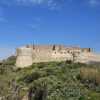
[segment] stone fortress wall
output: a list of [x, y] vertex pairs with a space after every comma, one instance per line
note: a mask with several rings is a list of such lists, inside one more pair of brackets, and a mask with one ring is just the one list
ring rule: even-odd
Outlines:
[[55, 61], [60, 61], [75, 60], [73, 61], [78, 62], [87, 63], [91, 61], [95, 61], [99, 62], [100, 60], [100, 55], [97, 55], [92, 52], [90, 48], [86, 48], [74, 47], [69, 46], [71, 47], [69, 47], [61, 45], [26, 45], [28, 46], [21, 47], [16, 50], [17, 54], [16, 66], [19, 67], [24, 68], [22, 67], [26, 67], [32, 65], [32, 63], [46, 62]]

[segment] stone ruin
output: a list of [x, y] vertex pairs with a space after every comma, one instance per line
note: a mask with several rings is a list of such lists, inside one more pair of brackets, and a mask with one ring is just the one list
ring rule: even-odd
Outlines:
[[27, 67], [33, 64], [33, 63], [48, 62], [57, 61], [55, 62], [67, 61], [71, 61], [83, 63], [88, 63], [93, 61], [95, 62], [99, 62], [100, 60], [100, 55], [95, 54], [91, 49], [92, 48], [86, 48], [74, 47], [70, 46], [56, 45], [26, 45], [26, 46], [18, 48], [16, 50], [17, 55], [16, 66], [22, 68]]

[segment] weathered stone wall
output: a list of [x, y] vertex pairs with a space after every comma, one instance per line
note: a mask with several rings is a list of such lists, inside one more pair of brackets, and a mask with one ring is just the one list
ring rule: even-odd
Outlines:
[[73, 60], [74, 55], [75, 57], [75, 61], [78, 62], [86, 63], [90, 61], [100, 61], [100, 55], [93, 54], [90, 50], [89, 48], [82, 49], [78, 47], [67, 47], [60, 45], [46, 45], [48, 46], [44, 45], [45, 46], [41, 45], [32, 46], [26, 45], [28, 46], [22, 47], [17, 49], [17, 55], [16, 66], [18, 67], [22, 67], [20, 68], [26, 67], [32, 65], [32, 63], [45, 62], [56, 61], [60, 61]]
[[97, 54], [92, 52], [88, 53], [90, 52], [83, 52], [77, 57], [77, 61], [83, 63], [98, 62], [100, 62], [100, 54]]
[[30, 48], [23, 48], [25, 47], [17, 49], [17, 55], [16, 66], [19, 67], [26, 67], [32, 65], [33, 61], [32, 54], [32, 49]]

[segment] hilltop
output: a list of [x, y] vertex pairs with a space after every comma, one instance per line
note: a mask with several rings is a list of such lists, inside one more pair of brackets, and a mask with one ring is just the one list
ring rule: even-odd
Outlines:
[[[100, 100], [100, 92], [99, 83], [93, 83], [94, 80], [92, 76], [92, 78], [91, 78], [93, 81], [90, 82], [90, 81], [87, 82], [85, 79], [81, 81], [81, 77], [82, 79], [84, 75], [80, 77], [80, 70], [84, 68], [95, 68], [99, 70], [99, 68], [100, 64], [89, 65], [78, 63], [74, 63], [70, 61], [66, 62], [65, 61], [61, 62], [55, 62], [37, 63], [33, 64], [27, 68], [19, 69], [21, 68], [16, 68], [15, 64], [16, 58], [17, 57], [9, 57], [8, 59], [3, 62], [0, 66], [0, 96], [2, 99], [0, 100]], [[87, 75], [90, 73], [86, 73], [85, 75]], [[89, 80], [88, 77], [86, 76], [88, 81]]]

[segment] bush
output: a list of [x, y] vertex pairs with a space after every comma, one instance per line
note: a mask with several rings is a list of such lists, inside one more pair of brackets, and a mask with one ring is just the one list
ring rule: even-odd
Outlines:
[[26, 75], [22, 78], [19, 79], [19, 81], [23, 81], [28, 84], [29, 83], [33, 82], [33, 81], [38, 79], [40, 76], [41, 75], [37, 72], [33, 72], [32, 74]]
[[72, 64], [74, 62], [71, 60], [66, 60], [66, 64]]
[[29, 90], [28, 96], [28, 100], [48, 100], [46, 99], [47, 97], [47, 85], [44, 83], [46, 82], [42, 83], [34, 83], [34, 86], [31, 86]]

